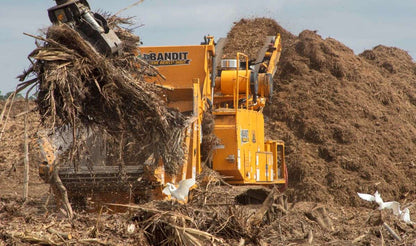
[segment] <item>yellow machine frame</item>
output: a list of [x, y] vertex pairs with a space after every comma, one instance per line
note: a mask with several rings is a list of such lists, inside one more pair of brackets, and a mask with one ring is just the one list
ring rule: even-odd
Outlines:
[[[169, 107], [177, 109], [187, 117], [184, 141], [185, 151], [181, 170], [173, 175], [167, 175], [164, 169], [164, 163], [160, 160], [155, 171], [153, 156], [143, 163], [123, 166], [123, 181], [129, 182], [128, 188], [120, 181], [120, 168], [112, 163], [104, 163], [108, 153], [102, 154], [99, 144], [94, 144], [97, 159], [82, 160], [81, 165], [69, 165], [59, 167], [59, 175], [69, 185], [74, 196], [85, 196], [84, 191], [98, 190], [92, 195], [113, 201], [117, 194], [124, 200], [131, 200], [134, 192], [134, 197], [147, 196], [147, 190], [151, 190], [151, 197], [162, 198], [160, 183], [164, 186], [167, 182], [176, 183], [185, 179], [194, 178], [202, 172], [201, 162], [202, 122], [204, 113], [211, 112], [214, 117], [214, 134], [218, 137], [220, 142], [214, 149], [212, 163], [205, 163], [225, 177], [226, 181], [233, 184], [262, 184], [266, 185], [281, 184], [286, 189], [288, 180], [284, 151], [285, 147], [282, 141], [264, 139], [264, 119], [262, 111], [273, 90], [273, 77], [276, 72], [282, 48], [280, 34], [275, 36], [267, 36], [254, 64], [247, 55], [238, 52], [235, 57], [227, 57], [226, 65], [218, 66], [226, 39], [220, 39], [216, 45], [212, 36], [206, 36], [202, 45], [180, 46], [160, 46], [138, 47], [138, 55], [159, 70], [161, 77], [148, 77], [146, 82], [158, 84], [164, 91], [164, 97]], [[120, 40], [112, 30], [102, 32], [96, 29], [109, 28], [95, 21], [91, 15], [88, 21], [89, 25], [79, 26], [75, 18], [80, 18], [78, 9], [82, 4], [87, 11], [89, 7], [85, 0], [79, 7], [57, 2], [57, 6], [48, 10], [52, 23], [59, 23], [55, 14], [63, 9], [72, 14], [68, 22], [83, 36], [88, 36], [88, 42], [101, 54], [107, 56], [118, 55], [122, 48]], [[48, 183], [51, 172], [58, 166], [59, 155], [69, 149], [67, 132], [73, 137], [77, 134], [84, 136], [90, 140], [98, 139], [97, 142], [106, 142], [99, 139], [106, 134], [98, 132], [94, 139], [88, 132], [78, 131], [77, 133], [70, 128], [63, 127], [62, 132], [57, 135], [60, 139], [55, 139], [47, 132], [39, 134], [39, 145], [46, 160], [39, 165], [39, 174]], [[101, 164], [94, 166], [94, 171], [89, 166], [90, 162]], [[94, 14], [88, 10], [87, 15]], [[114, 189], [116, 192], [107, 192]]]
[[[215, 118], [215, 125], [214, 132], [221, 142], [216, 148], [212, 163], [212, 168], [225, 176], [228, 182], [234, 184], [287, 184], [287, 172], [284, 154], [284, 142], [272, 140], [264, 141], [264, 119], [261, 110], [265, 106], [266, 97], [270, 96], [273, 76], [276, 70], [281, 51], [280, 34], [266, 42], [258, 67], [258, 73], [250, 69], [247, 55], [240, 53], [236, 54], [237, 67], [233, 69], [221, 69], [218, 77], [215, 62], [216, 51], [213, 37], [206, 37], [205, 44], [190, 46], [156, 46], [139, 48], [141, 56], [151, 64], [157, 67], [165, 79], [153, 78], [147, 82], [155, 83], [166, 89], [166, 98], [168, 105], [190, 116], [185, 142], [187, 150], [182, 170], [175, 176], [166, 176], [161, 162], [155, 174], [163, 185], [167, 182], [177, 182], [183, 179], [195, 177], [201, 172], [201, 124], [204, 111], [211, 110]], [[253, 76], [258, 84], [258, 92], [252, 91]], [[246, 65], [241, 69], [240, 61]], [[253, 93], [257, 93], [259, 95], [254, 98]]]

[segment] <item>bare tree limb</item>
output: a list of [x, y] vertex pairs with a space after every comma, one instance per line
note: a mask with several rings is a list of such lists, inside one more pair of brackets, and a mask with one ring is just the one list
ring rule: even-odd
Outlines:
[[399, 241], [402, 241], [401, 237], [389, 226], [384, 222], [383, 225], [384, 227], [393, 237], [394, 238]]
[[72, 219], [74, 215], [71, 205], [69, 202], [67, 191], [60, 178], [58, 173], [58, 169], [59, 169], [57, 165], [54, 165], [53, 172], [52, 170], [51, 184], [56, 193], [57, 199], [60, 199], [69, 219]]
[[[25, 114], [24, 119], [24, 164], [23, 183], [23, 200], [26, 201], [28, 197], [28, 192], [29, 174], [29, 158], [28, 139], [28, 131], [27, 126], [28, 122], [28, 116], [29, 115]], [[29, 107], [29, 103], [28, 98], [29, 90], [26, 94], [26, 99], [25, 97], [26, 105], [26, 111], [28, 111]]]

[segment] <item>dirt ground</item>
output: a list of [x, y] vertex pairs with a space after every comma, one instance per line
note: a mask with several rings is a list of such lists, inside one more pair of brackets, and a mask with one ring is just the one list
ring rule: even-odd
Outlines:
[[[78, 210], [74, 220], [69, 220], [59, 211], [51, 205], [45, 207], [49, 194], [49, 189], [37, 175], [37, 166], [41, 160], [37, 149], [36, 135], [40, 122], [36, 112], [29, 112], [30, 166], [29, 200], [24, 203], [22, 199], [23, 145], [23, 114], [26, 110], [24, 101], [15, 102], [0, 143], [0, 245], [27, 245], [32, 244], [55, 245], [130, 245], [173, 244], [178, 241], [154, 241], [173, 224], [191, 227], [215, 236], [204, 241], [205, 245], [416, 245], [416, 233], [414, 225], [404, 223], [388, 210], [378, 210], [375, 204], [361, 200], [356, 193], [374, 193], [377, 189], [385, 201], [395, 200], [404, 205], [411, 205], [415, 202], [416, 168], [414, 152], [416, 148], [416, 65], [408, 54], [401, 49], [379, 45], [358, 55], [349, 48], [332, 38], [324, 39], [314, 31], [305, 30], [296, 36], [287, 31], [272, 19], [258, 18], [254, 19], [244, 19], [236, 23], [228, 36], [230, 46], [225, 47], [225, 54], [231, 54], [237, 50], [246, 52], [251, 58], [255, 57], [263, 36], [281, 33], [283, 41], [283, 51], [274, 83], [274, 96], [265, 109], [267, 137], [274, 139], [283, 139], [286, 144], [286, 155], [289, 173], [289, 187], [284, 196], [277, 199], [262, 221], [254, 225], [247, 225], [247, 219], [261, 208], [261, 204], [242, 205], [235, 197], [251, 187], [232, 187], [216, 185], [209, 187], [202, 185], [193, 194], [194, 199], [187, 205], [171, 204], [165, 201], [153, 202], [135, 207], [124, 213], [113, 214], [106, 208], [100, 213], [87, 213]], [[410, 207], [410, 216], [415, 221], [414, 208]], [[127, 229], [132, 223], [136, 227], [131, 233]], [[1, 111], [5, 102], [0, 102]], [[29, 109], [36, 107], [32, 102]]]

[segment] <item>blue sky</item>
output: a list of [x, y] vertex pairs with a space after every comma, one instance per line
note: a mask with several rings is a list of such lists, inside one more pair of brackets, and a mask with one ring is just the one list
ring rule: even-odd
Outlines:
[[[366, 49], [370, 49], [379, 44], [398, 47], [407, 51], [416, 58], [416, 33], [415, 29], [416, 15], [416, 0], [389, 1], [383, 0], [261, 0], [254, 1], [244, 0], [230, 0], [226, 1], [214, 0], [209, 1], [191, 0], [145, 0], [141, 4], [126, 11], [121, 15], [128, 16], [134, 16], [138, 25], [144, 25], [136, 30], [136, 34], [141, 36], [144, 45], [170, 45], [197, 44], [201, 42], [204, 35], [209, 34], [218, 37], [226, 36], [233, 23], [244, 17], [267, 17], [275, 19], [286, 29], [296, 35], [304, 29], [317, 30], [320, 35], [337, 39], [353, 49], [357, 54]], [[23, 35], [23, 33], [38, 34], [40, 29], [49, 26], [46, 9], [54, 5], [54, 0], [0, 0], [0, 75], [0, 89], [3, 93], [14, 90], [18, 81], [14, 78], [30, 65], [27, 56], [35, 47], [34, 39]], [[135, 0], [88, 0], [93, 10], [100, 9], [114, 13], [123, 8], [137, 1]]]

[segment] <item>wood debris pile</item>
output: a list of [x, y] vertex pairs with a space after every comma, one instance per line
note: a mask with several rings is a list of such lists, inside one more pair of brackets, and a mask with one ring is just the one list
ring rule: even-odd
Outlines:
[[52, 26], [47, 29], [46, 37], [34, 37], [41, 42], [29, 56], [32, 66], [19, 77], [22, 82], [20, 89], [36, 85], [39, 89], [37, 102], [39, 111], [43, 122], [46, 126], [55, 127], [70, 125], [76, 130], [80, 125], [90, 127], [97, 126], [104, 130], [119, 141], [123, 141], [129, 136], [129, 140], [138, 144], [139, 148], [133, 151], [141, 154], [144, 160], [153, 154], [156, 160], [163, 158], [167, 172], [174, 172], [181, 161], [183, 154], [182, 137], [185, 119], [181, 113], [167, 107], [165, 102], [161, 98], [161, 89], [152, 84], [144, 82], [145, 76], [157, 74], [157, 71], [137, 56], [137, 50], [133, 48], [139, 39], [128, 30], [116, 25], [129, 20], [112, 17], [108, 20], [124, 43], [123, 55], [113, 57], [105, 57], [99, 54], [75, 31], [65, 24]]
[[[245, 188], [241, 189], [235, 189], [219, 186], [220, 182], [207, 182], [198, 189], [193, 190], [191, 196], [195, 198], [185, 205], [176, 202], [166, 201], [155, 201], [141, 205], [118, 205], [132, 209], [134, 215], [131, 219], [135, 224], [137, 228], [143, 230], [148, 245], [234, 245], [241, 240], [247, 242], [248, 245], [257, 245], [261, 244], [266, 236], [261, 233], [263, 226], [269, 226], [287, 212], [283, 205], [277, 205], [283, 196], [277, 189], [270, 190], [265, 188], [266, 199], [258, 204], [249, 206], [239, 203], [235, 196], [240, 193], [245, 193], [239, 195], [246, 195]], [[264, 189], [256, 187], [255, 190]]]

